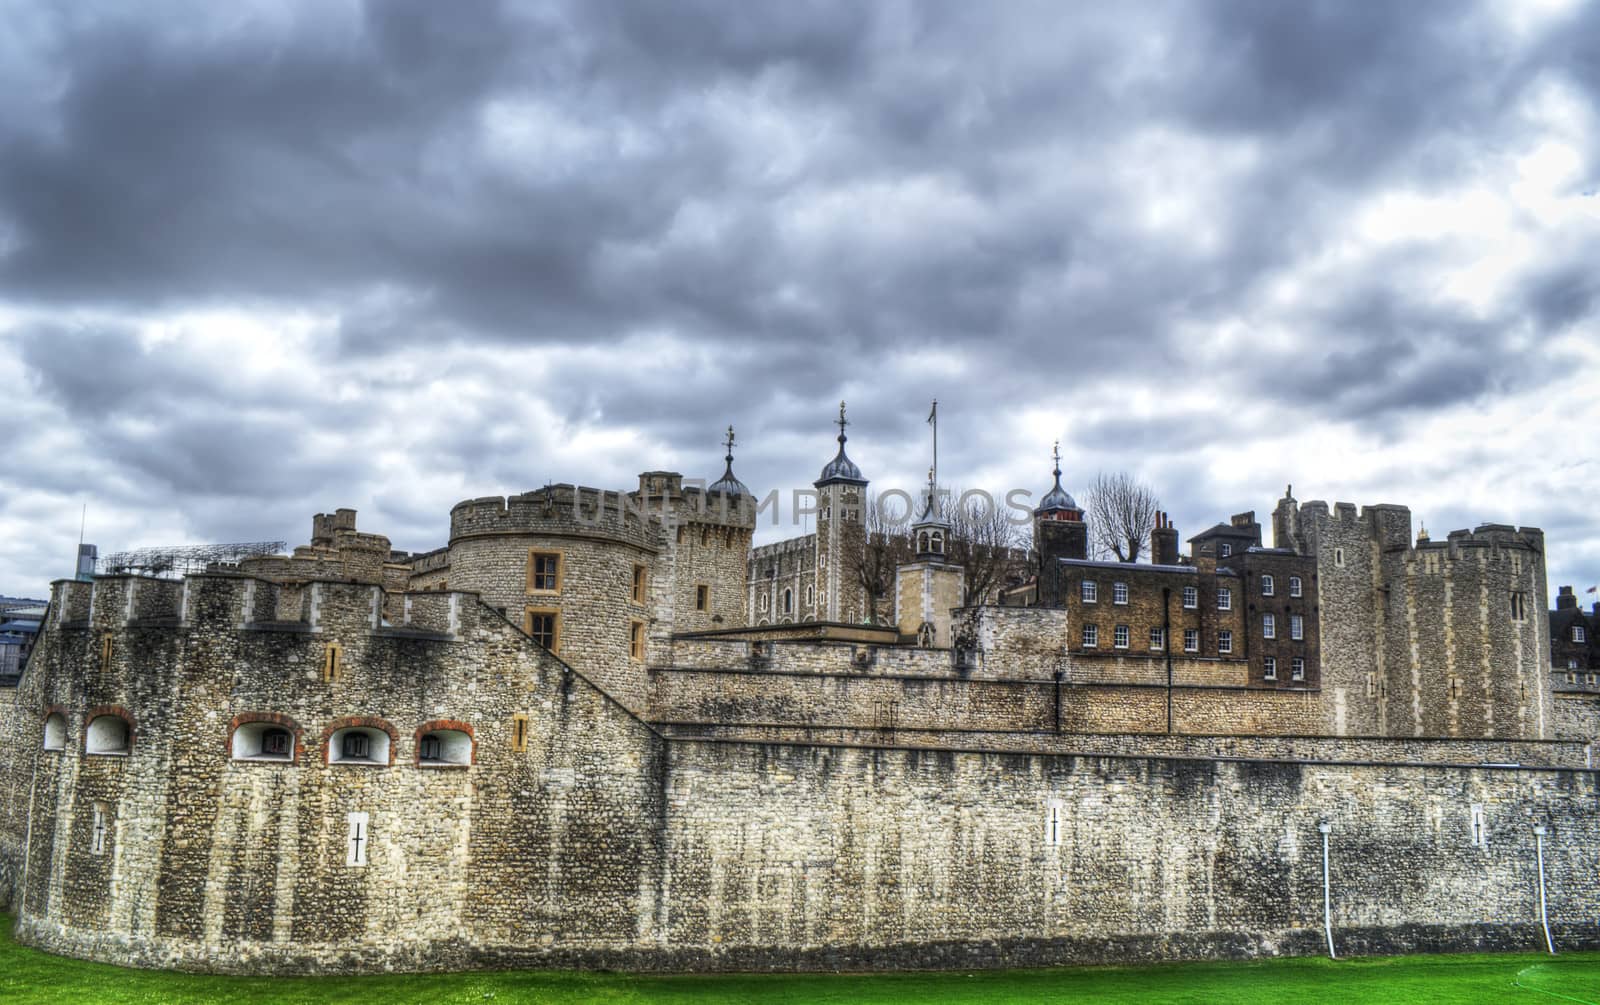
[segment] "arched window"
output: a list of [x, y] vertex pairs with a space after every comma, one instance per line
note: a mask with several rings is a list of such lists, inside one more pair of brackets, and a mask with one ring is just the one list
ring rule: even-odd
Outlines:
[[42, 748], [47, 751], [64, 751], [66, 744], [67, 721], [65, 715], [60, 711], [51, 711], [47, 716], [44, 723]]
[[267, 713], [245, 714], [235, 719], [229, 748], [231, 759], [241, 761], [291, 763], [296, 760], [300, 727], [285, 716]]
[[783, 614], [791, 614], [793, 610], [793, 591], [789, 588], [785, 588], [783, 595]]
[[468, 767], [474, 763], [475, 742], [470, 726], [464, 723], [442, 720], [422, 724], [416, 732], [416, 764], [421, 767]]
[[355, 766], [390, 766], [393, 761], [393, 731], [379, 720], [368, 719], [340, 720], [328, 734], [325, 749], [326, 763]]
[[808, 606], [814, 606], [816, 601], [816, 591], [814, 586], [808, 586], [806, 593], [806, 602]]
[[127, 756], [131, 753], [132, 729], [124, 711], [107, 709], [97, 709], [90, 712], [85, 734], [85, 754], [97, 756]]
[[929, 541], [929, 534], [925, 531], [919, 533], [917, 547], [917, 551], [925, 553], [928, 551], [930, 546]]

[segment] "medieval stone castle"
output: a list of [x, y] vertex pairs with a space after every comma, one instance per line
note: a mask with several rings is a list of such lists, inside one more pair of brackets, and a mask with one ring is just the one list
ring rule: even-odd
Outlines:
[[936, 491], [929, 491], [887, 599], [863, 585], [870, 481], [848, 457], [842, 413], [836, 455], [820, 470], [816, 533], [753, 549], [758, 500], [734, 475], [731, 434], [723, 477], [703, 488], [652, 470], [628, 493], [564, 485], [456, 504], [445, 548], [410, 555], [357, 528], [353, 510], [315, 516], [308, 545], [174, 580], [117, 574], [57, 583], [27, 672], [0, 696], [0, 891], [24, 941], [63, 953], [137, 965], [245, 972], [347, 972], [517, 965], [646, 968], [954, 967], [1293, 953], [1600, 946], [1600, 800], [1591, 749], [1600, 732], [1600, 687], [1576, 668], [1552, 667], [1543, 534], [1495, 524], [1429, 541], [1402, 506], [1277, 501], [1269, 547], [1252, 512], [1191, 537], [1187, 555], [1164, 515], [1151, 528], [1150, 564], [1091, 561], [1084, 512], [1056, 478], [1034, 512], [1028, 574], [987, 596], [966, 597]]

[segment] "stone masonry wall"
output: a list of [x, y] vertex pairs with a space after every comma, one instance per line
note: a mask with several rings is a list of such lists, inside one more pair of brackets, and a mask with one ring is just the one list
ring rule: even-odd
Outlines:
[[[630, 656], [630, 626], [636, 622], [648, 624], [652, 607], [635, 603], [632, 596], [633, 565], [645, 564], [650, 582], [663, 590], [670, 589], [671, 576], [662, 573], [658, 553], [624, 542], [595, 538], [529, 534], [468, 537], [452, 541], [449, 583], [453, 589], [474, 591], [492, 608], [504, 610], [506, 619], [523, 628], [529, 610], [555, 610], [559, 616], [556, 653], [602, 685], [608, 692], [634, 709], [641, 708], [644, 694], [643, 663]], [[560, 553], [560, 588], [553, 592], [529, 591], [528, 560], [532, 551]]]
[[[18, 934], [43, 948], [126, 963], [244, 971], [472, 967], [477, 945], [629, 946], [650, 935], [659, 895], [656, 873], [662, 748], [649, 729], [469, 595], [410, 594], [410, 625], [376, 628], [377, 587], [314, 583], [305, 623], [253, 622], [257, 610], [277, 610], [267, 582], [209, 575], [185, 581], [183, 624], [147, 628], [123, 619], [127, 580], [96, 582], [94, 619], [88, 626], [50, 632], [14, 701], [25, 713], [10, 724], [4, 748], [37, 757], [40, 770], [20, 802], [34, 807], [32, 835], [16, 872], [26, 877]], [[228, 753], [233, 724], [261, 717], [292, 729], [296, 739], [293, 763], [235, 760]], [[329, 737], [341, 725], [375, 726], [393, 737], [389, 765], [328, 764]], [[434, 767], [417, 764], [417, 735], [430, 722], [471, 733], [472, 765]], [[88, 717], [113, 707], [133, 722], [133, 746], [126, 756], [87, 756], [82, 743]], [[39, 753], [43, 712], [56, 705], [69, 714], [68, 743], [64, 751]], [[367, 865], [347, 866], [352, 811], [369, 814]], [[323, 670], [330, 642], [342, 648], [334, 680]], [[5, 819], [8, 842], [17, 835], [13, 813]], [[107, 832], [95, 837], [96, 810]]]
[[[1058, 756], [680, 741], [671, 746], [666, 870], [674, 895], [666, 936], [674, 946], [705, 947], [694, 965], [727, 968], [804, 965], [862, 969], [1165, 959], [1175, 956], [1249, 956], [1322, 951], [1322, 862], [1318, 821], [1329, 820], [1334, 937], [1342, 954], [1452, 949], [1536, 949], [1541, 947], [1532, 821], [1551, 828], [1544, 847], [1551, 920], [1559, 947], [1600, 945], [1592, 921], [1597, 901], [1595, 779], [1589, 772], [1351, 766]], [[1472, 807], [1483, 809], [1481, 839], [1472, 831]]]

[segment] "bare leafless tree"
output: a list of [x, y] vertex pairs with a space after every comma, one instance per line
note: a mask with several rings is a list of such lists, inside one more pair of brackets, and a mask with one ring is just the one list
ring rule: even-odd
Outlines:
[[1124, 472], [1108, 473], [1098, 473], [1087, 493], [1086, 517], [1089, 522], [1093, 549], [1098, 556], [1123, 562], [1136, 562], [1145, 548], [1160, 505], [1153, 490]]
[[864, 515], [865, 545], [862, 560], [856, 571], [865, 597], [868, 617], [872, 624], [884, 624], [893, 620], [893, 594], [897, 567], [913, 558], [913, 546], [909, 530], [909, 519], [893, 509], [892, 504], [884, 504], [878, 495], [868, 499]]
[[975, 605], [993, 602], [999, 590], [1012, 578], [1021, 575], [1027, 567], [1027, 555], [1019, 528], [1011, 522], [1010, 515], [992, 494], [980, 492], [964, 493], [958, 490], [952, 492], [946, 513], [950, 528], [949, 558], [964, 567], [966, 603]]

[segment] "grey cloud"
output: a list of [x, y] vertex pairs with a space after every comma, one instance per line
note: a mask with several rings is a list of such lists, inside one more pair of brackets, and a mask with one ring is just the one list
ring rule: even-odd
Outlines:
[[[915, 477], [924, 466], [926, 399], [938, 395], [948, 408], [947, 469], [1017, 469], [1042, 482], [1049, 441], [1064, 434], [1084, 464], [1130, 457], [1171, 479], [1162, 494], [1194, 523], [1243, 505], [1208, 493], [1206, 467], [1191, 460], [1211, 436], [1249, 444], [1255, 432], [1227, 413], [1236, 394], [1292, 409], [1296, 419], [1403, 437], [1409, 420], [1544, 386], [1572, 359], [1504, 359], [1507, 332], [1539, 339], [1592, 321], [1596, 295], [1582, 256], [1551, 250], [1509, 300], [1477, 318], [1436, 296], [1445, 247], [1416, 242], [1277, 305], [1271, 289], [1348, 241], [1350, 219], [1387, 186], [1428, 189], [1475, 176], [1484, 158], [1537, 140], [1524, 100], [1550, 74], [1597, 95], [1594, 7], [1519, 40], [1479, 6], [1175, 2], [1099, 12], [1050, 4], [414, 4], [304, 5], [253, 16], [209, 5], [39, 13], [28, 23], [42, 55], [9, 69], [0, 130], [0, 304], [54, 319], [88, 313], [125, 320], [82, 329], [63, 319], [15, 335], [29, 388], [92, 457], [29, 460], [3, 488], [55, 493], [82, 483], [123, 505], [194, 511], [195, 534], [239, 534], [243, 518], [300, 527], [272, 507], [369, 503], [406, 547], [436, 545], [444, 524], [433, 493], [388, 486], [375, 450], [474, 494], [561, 480], [625, 479], [661, 459], [599, 452], [576, 471], [544, 470], [562, 437], [592, 429], [637, 428], [690, 474], [717, 475], [723, 427], [740, 428], [739, 474], [755, 487], [806, 483], [834, 449], [829, 422], [840, 396], [851, 399], [852, 452], [874, 478]], [[331, 379], [266, 385], [191, 353], [184, 338], [149, 352], [134, 334], [140, 323], [208, 310], [313, 312], [334, 320], [303, 362]], [[1113, 386], [1154, 395], [1214, 386], [1218, 416], [1132, 415], [1041, 430], [1027, 443], [1007, 442], [1020, 409], [1066, 415], [1090, 392]], [[1190, 341], [1221, 325], [1295, 332], [1295, 352], [1249, 334], [1234, 360], [1205, 373]], [[381, 403], [416, 392], [417, 371], [483, 396], [448, 402], [450, 418], [386, 415]], [[1145, 136], [1166, 136], [1191, 163], [1112, 161]], [[537, 382], [494, 356], [533, 349], [547, 362]], [[494, 147], [491, 112], [526, 130], [522, 146]], [[1150, 223], [1166, 199], [1192, 214], [1180, 228]], [[536, 403], [552, 428], [527, 428]]]

